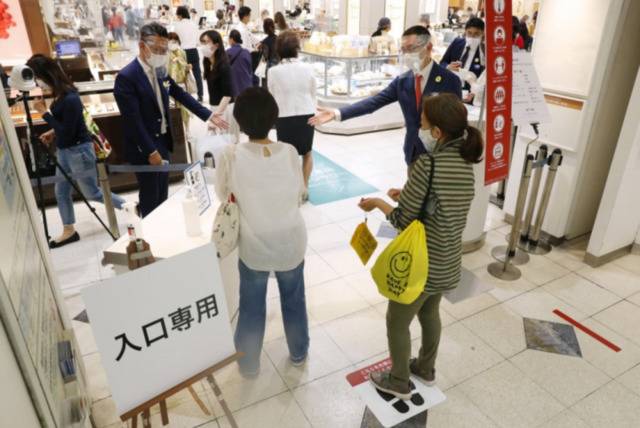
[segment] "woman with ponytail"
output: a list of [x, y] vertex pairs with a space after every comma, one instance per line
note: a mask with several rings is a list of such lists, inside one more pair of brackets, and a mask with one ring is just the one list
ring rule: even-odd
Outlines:
[[[456, 288], [461, 278], [462, 237], [474, 192], [474, 177], [473, 164], [481, 162], [483, 151], [483, 140], [480, 131], [468, 124], [466, 108], [456, 96], [449, 94], [440, 95], [424, 98], [419, 135], [428, 153], [419, 156], [410, 169], [410, 176], [403, 189], [390, 189], [388, 196], [399, 204], [395, 208], [380, 198], [363, 199], [359, 206], [367, 212], [377, 208], [383, 212], [394, 227], [401, 231], [417, 218], [425, 224], [429, 257], [429, 273], [424, 292], [412, 303], [407, 305], [389, 301], [386, 318], [388, 343], [393, 367], [388, 371], [371, 373], [371, 381], [377, 389], [405, 400], [411, 397], [409, 378], [412, 373], [427, 385], [435, 384], [435, 363], [441, 332], [439, 308], [442, 293]], [[409, 326], [415, 315], [419, 320], [422, 330], [422, 344], [417, 358], [411, 358], [411, 340]], [[421, 209], [426, 199], [426, 209]]]

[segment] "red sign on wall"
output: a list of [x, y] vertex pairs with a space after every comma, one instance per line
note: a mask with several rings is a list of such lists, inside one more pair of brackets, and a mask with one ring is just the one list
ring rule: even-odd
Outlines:
[[485, 32], [487, 65], [486, 66], [486, 131], [485, 154], [485, 186], [507, 178], [509, 169], [511, 125], [512, 73], [512, 7], [511, 0], [486, 0], [486, 21]]

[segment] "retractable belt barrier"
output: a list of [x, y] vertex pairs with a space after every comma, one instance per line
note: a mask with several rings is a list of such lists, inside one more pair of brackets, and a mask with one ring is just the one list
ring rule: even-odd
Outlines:
[[[540, 239], [542, 224], [545, 217], [558, 168], [562, 162], [562, 151], [556, 148], [549, 157], [547, 145], [541, 145], [534, 158], [533, 154], [527, 154], [525, 160], [517, 198], [511, 234], [507, 235], [508, 245], [493, 248], [492, 255], [498, 262], [491, 263], [487, 269], [492, 276], [509, 281], [517, 280], [521, 275], [521, 271], [514, 265], [522, 265], [529, 261], [528, 253], [540, 255], [548, 253], [551, 249], [550, 244]], [[548, 174], [543, 187], [542, 194], [535, 221], [531, 223], [535, 210], [542, 177], [542, 169], [549, 164]], [[530, 192], [529, 199], [526, 211], [527, 197]]]
[[[103, 193], [103, 200], [108, 219], [109, 226], [109, 230], [113, 239], [116, 240], [120, 234], [112, 198], [109, 180], [109, 173], [139, 173], [172, 172], [182, 172], [194, 164], [171, 164], [167, 163], [160, 165], [108, 165], [102, 160], [97, 160], [95, 170], [88, 170], [73, 174], [66, 174], [70, 179], [75, 180], [88, 177], [96, 177]], [[68, 180], [64, 175], [58, 175], [54, 176], [40, 178], [41, 185], [49, 185]], [[31, 184], [33, 188], [38, 185], [37, 179], [31, 179]], [[91, 206], [90, 209], [94, 210]]]
[[[176, 164], [154, 165], [112, 165], [106, 164], [107, 173], [134, 173], [157, 172], [182, 172], [193, 164]], [[57, 176], [42, 177], [41, 180], [42, 185], [46, 185], [58, 183], [66, 180], [64, 176]], [[67, 174], [73, 179], [77, 179], [96, 176], [96, 170], [87, 170], [79, 173]], [[36, 179], [31, 179], [31, 185], [36, 187], [37, 183]]]

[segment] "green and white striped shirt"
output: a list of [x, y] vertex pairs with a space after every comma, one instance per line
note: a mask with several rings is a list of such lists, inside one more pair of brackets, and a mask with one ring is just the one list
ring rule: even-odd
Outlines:
[[419, 219], [420, 211], [428, 190], [429, 177], [432, 166], [430, 157], [425, 154], [418, 157], [411, 169], [410, 176], [401, 193], [398, 206], [389, 214], [388, 219], [394, 227], [402, 231], [413, 221], [417, 219], [422, 220], [425, 225], [429, 258], [429, 272], [425, 292], [431, 294], [453, 289], [459, 284], [461, 273], [462, 245], [462, 237], [470, 207], [474, 194], [474, 176], [473, 165], [465, 161], [460, 155], [460, 149], [463, 139], [457, 139], [437, 146], [433, 153], [435, 167], [431, 195], [435, 208], [433, 214], [424, 213], [424, 217]]

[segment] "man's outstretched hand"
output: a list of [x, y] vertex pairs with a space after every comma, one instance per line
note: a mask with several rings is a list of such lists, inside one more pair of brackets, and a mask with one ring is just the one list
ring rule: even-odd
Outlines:
[[308, 124], [315, 127], [331, 121], [335, 119], [335, 113], [333, 109], [329, 109], [320, 107], [318, 107], [316, 115], [315, 115], [308, 120]]

